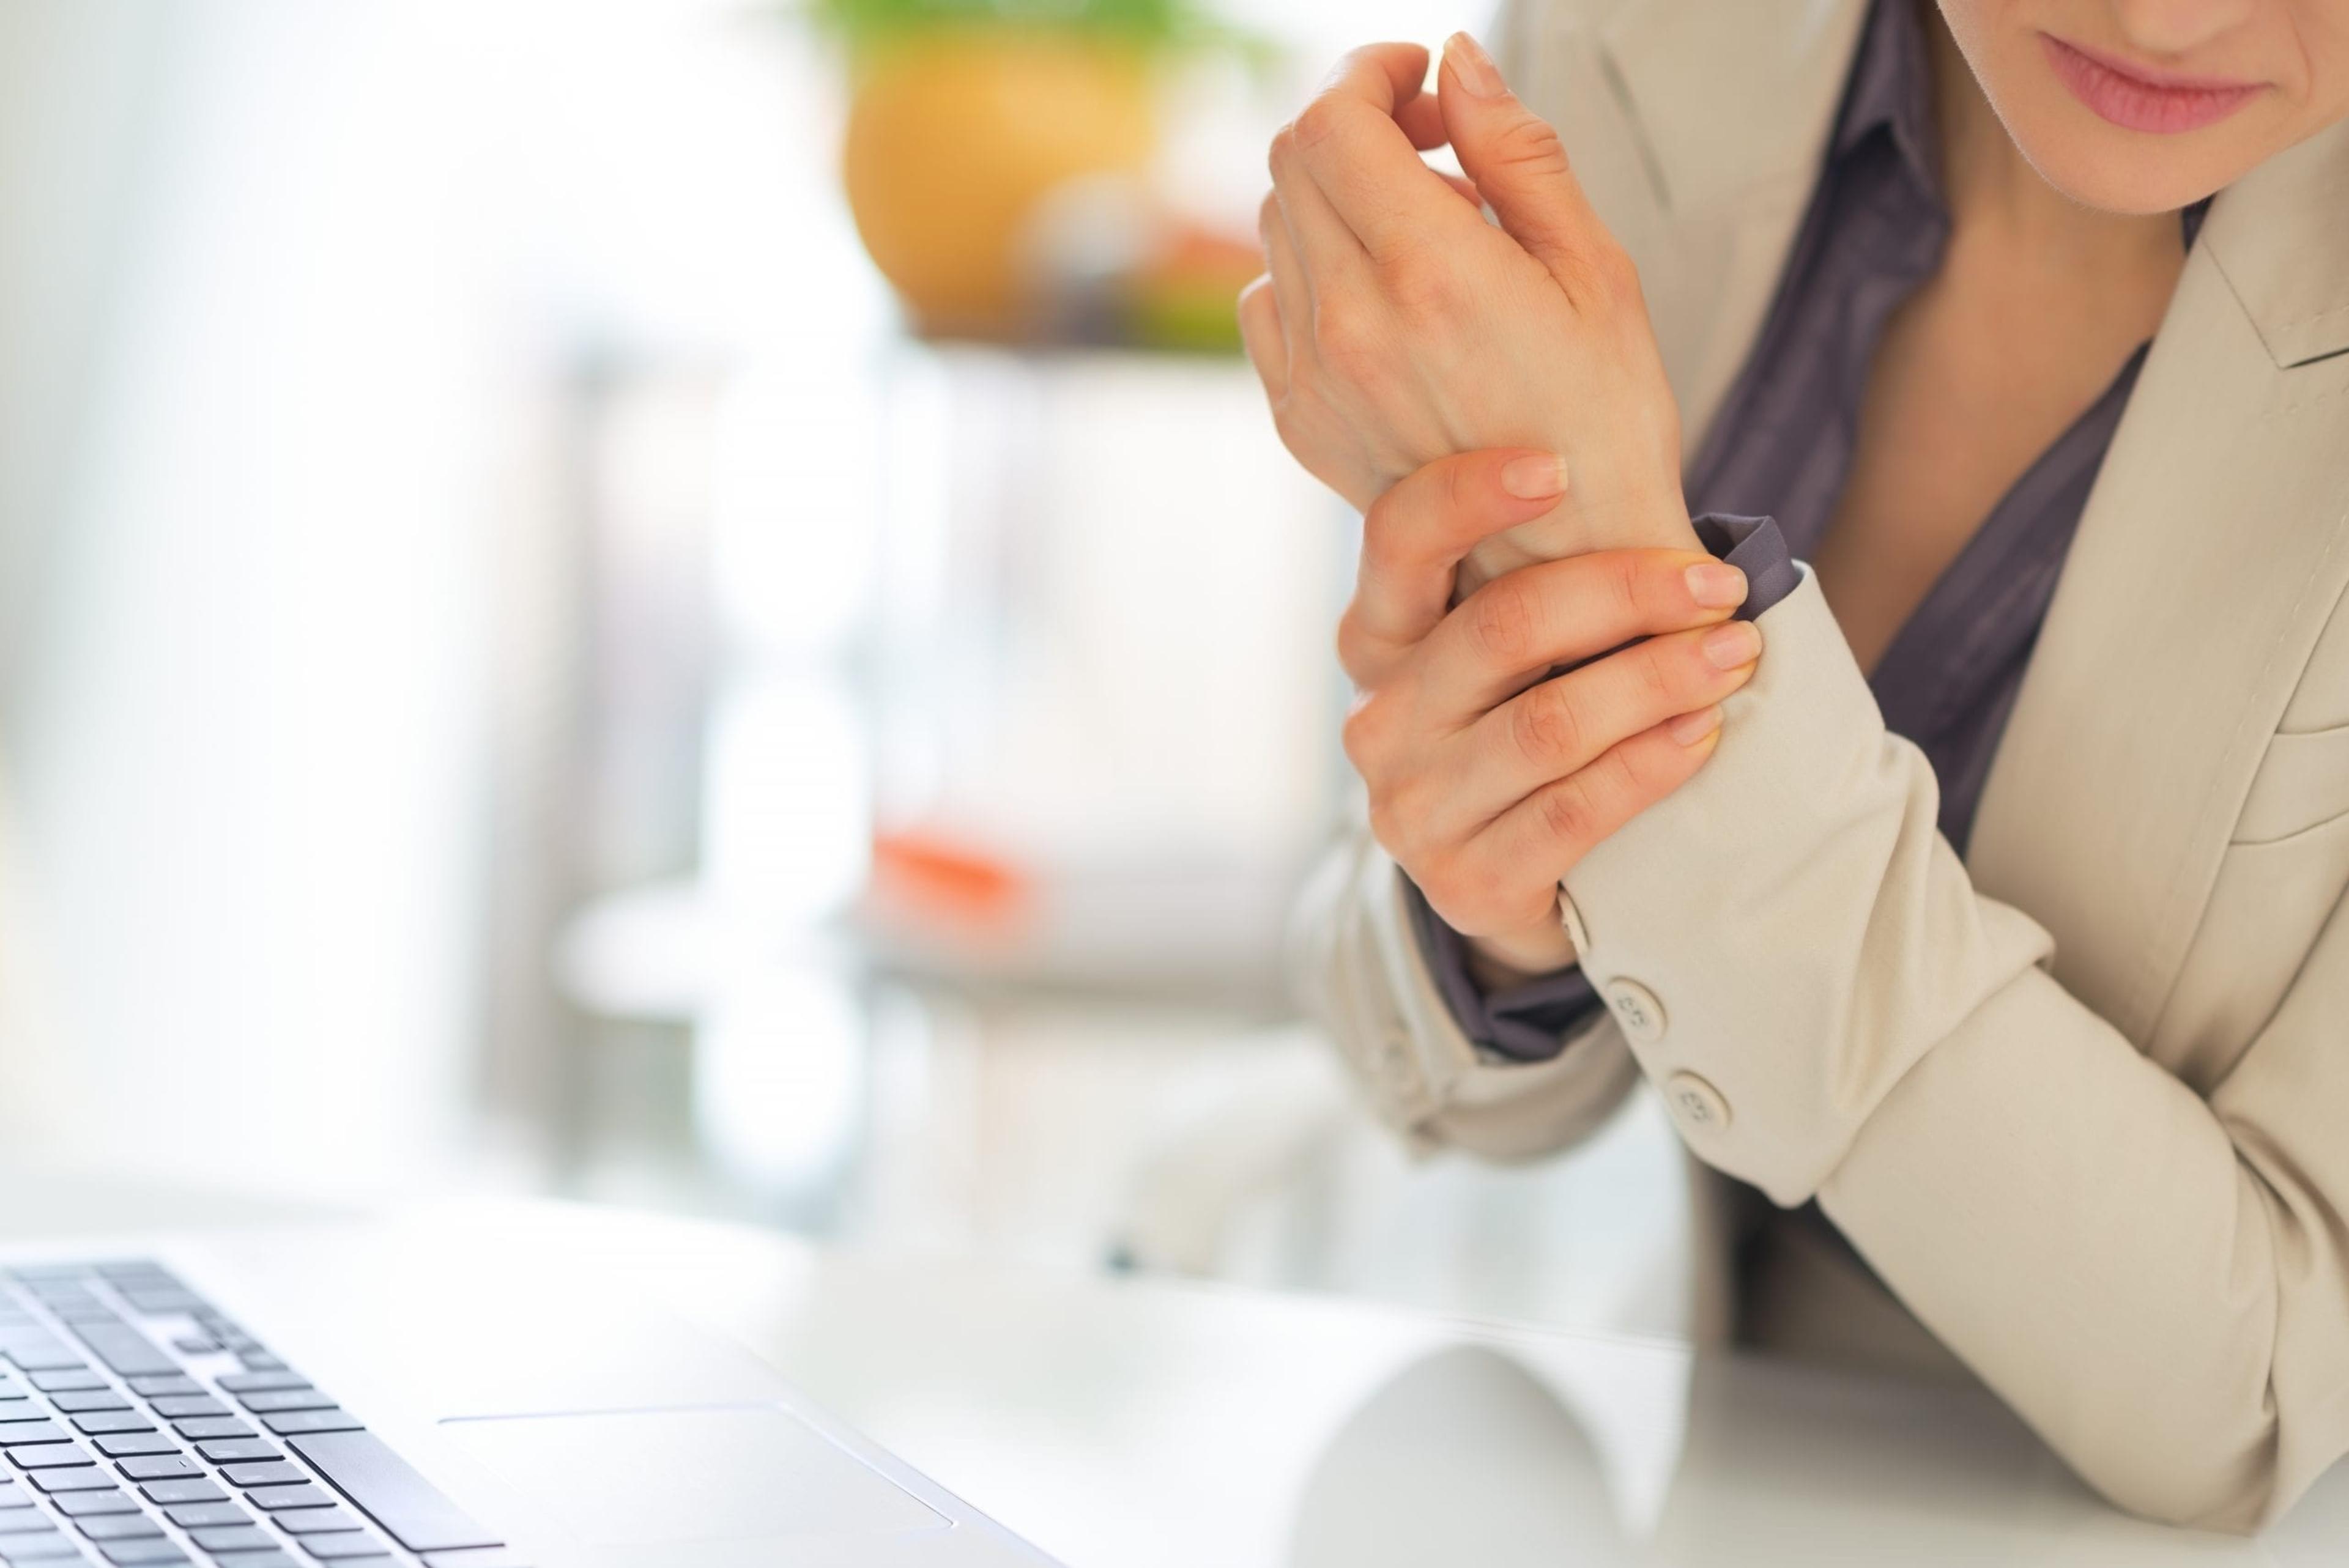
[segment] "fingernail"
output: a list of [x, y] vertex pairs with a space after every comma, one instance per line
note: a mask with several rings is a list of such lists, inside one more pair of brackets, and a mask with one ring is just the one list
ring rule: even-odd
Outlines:
[[1758, 630], [1749, 622], [1731, 621], [1715, 627], [1705, 634], [1701, 645], [1706, 659], [1718, 668], [1724, 670], [1735, 669], [1754, 661], [1761, 652], [1761, 638]]
[[1528, 500], [1547, 499], [1563, 493], [1567, 487], [1566, 465], [1562, 458], [1553, 455], [1537, 455], [1511, 459], [1500, 471], [1500, 481], [1504, 490], [1513, 497]]
[[1479, 98], [1496, 98], [1504, 90], [1504, 84], [1497, 68], [1482, 46], [1467, 33], [1455, 32], [1445, 41], [1444, 57], [1464, 89]]
[[1718, 729], [1723, 722], [1723, 710], [1718, 704], [1706, 709], [1679, 717], [1670, 721], [1667, 727], [1668, 732], [1675, 742], [1684, 747], [1696, 745]]
[[1690, 593], [1697, 606], [1709, 608], [1730, 607], [1743, 603], [1747, 593], [1746, 578], [1741, 570], [1723, 562], [1708, 562], [1692, 564], [1684, 573]]

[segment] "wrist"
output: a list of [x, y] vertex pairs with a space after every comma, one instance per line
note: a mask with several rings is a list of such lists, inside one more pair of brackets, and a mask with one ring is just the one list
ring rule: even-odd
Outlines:
[[1465, 937], [1466, 962], [1472, 977], [1486, 994], [1508, 989], [1574, 965], [1579, 955], [1561, 926], [1552, 921], [1533, 931], [1504, 936]]

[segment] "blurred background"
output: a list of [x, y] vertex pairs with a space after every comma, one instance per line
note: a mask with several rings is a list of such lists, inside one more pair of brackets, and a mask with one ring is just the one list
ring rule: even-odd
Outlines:
[[1355, 520], [1280, 452], [1229, 321], [1253, 259], [1264, 144], [1347, 46], [1485, 26], [1473, 0], [0, 0], [0, 1153], [21, 1196], [67, 1170], [295, 1204], [454, 1190], [541, 1192], [747, 1219], [864, 1247], [990, 1252], [1059, 1268], [1164, 1271], [1622, 1328], [1671, 1328], [1679, 1307], [1679, 1157], [1647, 1098], [1570, 1161], [1516, 1171], [1413, 1162], [1371, 1130], [1288, 996], [1279, 948], [1289, 897], [1347, 797], [1330, 632], [1350, 578]]

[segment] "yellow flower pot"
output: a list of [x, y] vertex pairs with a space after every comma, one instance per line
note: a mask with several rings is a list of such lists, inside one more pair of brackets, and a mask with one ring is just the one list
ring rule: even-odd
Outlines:
[[1138, 170], [1151, 155], [1154, 131], [1147, 61], [1138, 50], [1070, 34], [999, 28], [936, 33], [894, 41], [862, 62], [843, 152], [846, 191], [864, 243], [927, 332], [999, 336], [1016, 333], [1028, 313], [1019, 249], [1024, 226], [1040, 199], [1072, 177]]

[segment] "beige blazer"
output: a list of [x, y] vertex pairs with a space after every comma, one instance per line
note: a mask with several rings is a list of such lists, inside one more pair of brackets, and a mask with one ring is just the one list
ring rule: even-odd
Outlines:
[[[1560, 912], [1611, 1008], [1547, 1066], [1488, 1062], [1452, 1025], [1411, 936], [1393, 865], [1359, 831], [1324, 863], [1300, 918], [1308, 992], [1378, 1112], [1413, 1140], [1520, 1160], [1556, 1151], [1597, 1126], [1640, 1077], [1656, 1085], [1694, 1157], [1790, 1207], [1815, 1198], [1910, 1312], [2112, 1501], [2155, 1518], [2247, 1530], [2277, 1514], [2349, 1447], [2349, 127], [2337, 127], [2267, 163], [2216, 199], [2094, 491], [1988, 784], [1966, 861], [1936, 833], [1936, 780], [1916, 749], [1890, 735], [1812, 579], [1761, 618], [1766, 651], [1703, 772], [1591, 854], [1566, 881]], [[1702, 432], [1756, 334], [1820, 162], [1866, 0], [1533, 0], [1500, 29], [1513, 78], [1560, 127], [1595, 201], [1640, 263], [1692, 438]], [[1822, 1342], [1870, 1336], [1869, 1305], [1821, 1270], [1771, 1311]], [[1714, 1225], [1705, 1277], [1722, 1293], [1730, 1233]]]

